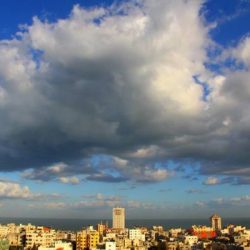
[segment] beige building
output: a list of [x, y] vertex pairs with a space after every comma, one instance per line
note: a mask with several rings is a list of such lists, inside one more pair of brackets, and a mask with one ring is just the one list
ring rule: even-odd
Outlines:
[[117, 208], [113, 208], [113, 228], [118, 229], [124, 229], [125, 227], [125, 208], [115, 207]]
[[214, 214], [210, 217], [211, 227], [214, 229], [212, 230], [219, 231], [222, 229], [222, 220], [220, 216], [216, 214]]
[[105, 244], [105, 250], [116, 250], [116, 242], [114, 241], [106, 241]]
[[30, 224], [29, 224], [25, 227], [26, 235], [26, 247], [33, 247], [34, 245], [38, 246], [49, 247], [53, 245], [56, 237], [56, 233], [55, 230], [46, 227], [40, 226], [34, 226]]
[[54, 246], [48, 247], [44, 247], [42, 246], [38, 247], [38, 250], [59, 250], [57, 249], [66, 250], [71, 250], [73, 249], [72, 244], [68, 242], [56, 241], [54, 244]]
[[145, 234], [143, 234], [140, 228], [133, 228], [135, 229], [130, 229], [129, 232], [129, 239], [132, 240], [136, 240], [145, 241]]
[[22, 245], [22, 236], [21, 231], [22, 227], [14, 224], [15, 223], [9, 223], [11, 224], [4, 225], [0, 225], [0, 238], [3, 239], [7, 239], [10, 245], [13, 246], [18, 246]]

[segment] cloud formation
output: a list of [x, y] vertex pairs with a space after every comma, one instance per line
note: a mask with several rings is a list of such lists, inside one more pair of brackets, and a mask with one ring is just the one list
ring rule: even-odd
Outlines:
[[12, 182], [1, 181], [0, 184], [0, 198], [3, 199], [29, 199], [34, 197], [34, 194], [29, 190], [28, 186], [23, 186], [25, 187], [20, 186], [20, 184]]
[[156, 166], [151, 164], [146, 165], [137, 163], [137, 165], [132, 161], [127, 160], [120, 158], [112, 156], [101, 155], [96, 158], [92, 158], [86, 159], [80, 164], [74, 165], [70, 165], [60, 162], [47, 167], [26, 170], [21, 176], [25, 179], [41, 181], [57, 181], [63, 183], [80, 184], [80, 179], [76, 175], [80, 177], [81, 176], [82, 180], [87, 180], [101, 182], [107, 182], [116, 183], [128, 181], [128, 180], [141, 183], [152, 182], [157, 182], [162, 181], [169, 177], [172, 173], [161, 167]]
[[46, 194], [40, 193], [36, 193], [32, 192], [28, 186], [21, 186], [20, 183], [10, 181], [6, 180], [0, 180], [0, 199], [12, 199], [31, 200], [35, 200], [33, 201], [56, 199], [60, 198], [60, 195], [56, 193]]
[[[170, 160], [183, 164], [193, 162], [200, 163], [200, 173], [206, 175], [220, 175], [238, 178], [238, 182], [249, 183], [249, 168], [250, 158], [248, 152], [250, 146], [249, 133], [250, 129], [249, 102], [249, 38], [247, 37], [238, 44], [236, 48], [229, 48], [230, 53], [225, 53], [244, 65], [243, 69], [235, 68], [220, 75], [210, 71], [205, 66], [210, 59], [206, 53], [213, 44], [209, 36], [210, 25], [206, 24], [202, 15], [202, 1], [163, 1], [144, 0], [103, 8], [85, 9], [78, 6], [74, 7], [69, 17], [55, 22], [42, 21], [35, 17], [33, 23], [11, 40], [0, 41], [0, 139], [0, 171], [28, 170], [23, 176], [28, 179], [48, 181], [53, 180], [76, 184], [81, 180], [75, 175], [82, 175], [84, 179], [95, 181], [118, 182], [130, 180], [137, 182], [155, 182], [164, 180], [172, 175], [166, 162]], [[103, 166], [89, 162], [92, 156], [107, 156]], [[248, 172], [244, 177], [237, 170]], [[206, 92], [205, 84], [210, 89]]]
[[250, 203], [250, 197], [249, 195], [246, 195], [242, 196], [227, 198], [216, 198], [212, 200], [206, 201], [197, 201], [196, 204], [197, 206], [204, 207], [206, 206], [212, 208], [216, 209], [219, 208], [224, 208], [243, 207], [249, 207]]
[[207, 178], [203, 183], [205, 185], [217, 185], [221, 183], [220, 179], [219, 179], [216, 177], [211, 176]]
[[91, 208], [114, 207], [121, 206], [130, 209], [139, 208], [146, 209], [150, 209], [154, 207], [152, 203], [135, 200], [129, 200], [124, 198], [124, 197], [109, 195], [105, 195], [101, 193], [98, 193], [94, 195], [83, 195], [83, 200], [80, 201], [75, 203], [71, 204], [71, 207], [76, 209]]

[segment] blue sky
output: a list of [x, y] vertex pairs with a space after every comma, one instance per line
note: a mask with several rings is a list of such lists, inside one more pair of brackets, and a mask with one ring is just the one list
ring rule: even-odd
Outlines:
[[0, 17], [0, 177], [0, 211], [2, 216], [27, 217], [110, 218], [112, 206], [126, 206], [128, 218], [205, 218], [216, 212], [225, 217], [236, 217], [249, 216], [250, 200], [250, 158], [248, 154], [250, 125], [249, 101], [250, 89], [250, 1], [245, 0], [217, 1], [155, 1], [151, 0], [125, 1], [75, 1], [71, 0], [59, 1], [5, 0], [1, 2]]

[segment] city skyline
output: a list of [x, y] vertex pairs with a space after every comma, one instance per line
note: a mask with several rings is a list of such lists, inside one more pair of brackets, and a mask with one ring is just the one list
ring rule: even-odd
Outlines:
[[110, 210], [114, 207], [124, 207], [129, 218], [204, 218], [215, 213], [223, 217], [250, 217], [250, 136], [250, 14], [250, 1], [242, 0], [221, 1], [205, 0], [190, 1], [182, 0], [128, 0], [124, 1], [102, 0], [69, 0], [62, 2], [58, 0], [42, 0], [35, 1], [2, 0], [0, 11], [0, 209], [0, 217], [85, 218], [111, 218]]

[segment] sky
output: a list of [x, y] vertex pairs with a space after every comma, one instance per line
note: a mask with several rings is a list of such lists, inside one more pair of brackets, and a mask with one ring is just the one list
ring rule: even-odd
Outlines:
[[75, 218], [93, 218], [104, 219], [111, 218], [112, 207], [125, 206], [127, 218], [207, 218], [215, 212], [224, 217], [250, 217], [250, 211], [250, 66], [250, 1], [246, 0], [192, 0], [129, 0], [125, 1], [101, 0], [36, 0], [2, 0], [0, 12], [0, 213], [2, 217]]

